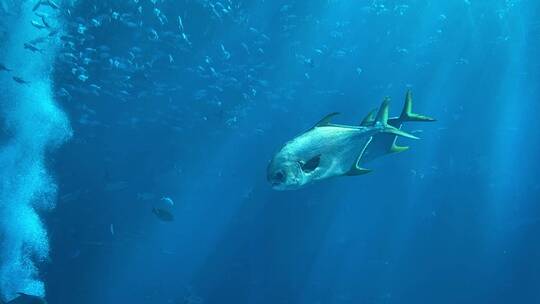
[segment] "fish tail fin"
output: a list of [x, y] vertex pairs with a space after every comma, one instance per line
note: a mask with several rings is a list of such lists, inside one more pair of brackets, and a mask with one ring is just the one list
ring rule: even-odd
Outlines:
[[409, 149], [409, 147], [407, 146], [400, 146], [395, 143], [395, 140], [394, 142], [390, 148], [389, 152], [392, 153], [398, 153], [403, 152]]
[[419, 139], [419, 138], [411, 134], [401, 130], [389, 124], [388, 125], [389, 107], [389, 102], [390, 100], [387, 96], [382, 103], [376, 116], [375, 120], [375, 124], [376, 128], [380, 130], [380, 132], [413, 139]]
[[399, 118], [402, 122], [410, 121], [412, 122], [416, 121], [417, 122], [428, 122], [435, 121], [435, 119], [428, 116], [421, 115], [416, 113], [412, 112], [412, 94], [410, 90], [408, 92], [407, 90], [404, 106], [401, 114]]

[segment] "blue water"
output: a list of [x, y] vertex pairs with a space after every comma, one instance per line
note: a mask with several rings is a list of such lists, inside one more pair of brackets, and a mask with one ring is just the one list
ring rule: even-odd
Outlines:
[[[49, 303], [107, 304], [120, 303], [251, 303], [540, 303], [540, 181], [540, 123], [540, 4], [533, 0], [451, 1], [315, 0], [305, 1], [205, 0], [45, 1], [33, 12], [35, 1], [0, 0], [0, 253], [0, 294], [3, 301], [13, 300], [19, 291], [46, 298]], [[408, 123], [402, 128], [422, 138], [417, 141], [399, 138], [399, 144], [410, 146], [409, 151], [383, 157], [365, 166], [374, 171], [363, 176], [328, 179], [294, 191], [274, 191], [266, 179], [267, 164], [284, 143], [308, 129], [329, 112], [341, 112], [334, 122], [355, 125], [387, 96], [392, 99], [390, 114], [399, 115], [407, 90], [413, 91], [414, 111], [437, 118], [435, 123]], [[175, 218], [172, 222], [161, 221], [151, 208], [167, 209]]]

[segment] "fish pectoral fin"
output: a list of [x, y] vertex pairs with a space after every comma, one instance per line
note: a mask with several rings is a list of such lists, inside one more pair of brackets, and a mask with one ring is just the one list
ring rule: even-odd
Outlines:
[[373, 170], [369, 169], [361, 168], [356, 166], [356, 164], [344, 175], [350, 176], [354, 176], [363, 175], [371, 172]]

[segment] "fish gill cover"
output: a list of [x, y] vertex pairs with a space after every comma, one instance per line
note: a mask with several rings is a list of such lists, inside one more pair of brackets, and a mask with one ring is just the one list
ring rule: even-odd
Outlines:
[[[2, 20], [6, 27], [6, 36], [0, 43], [0, 59], [6, 67], [16, 68], [17, 74], [5, 73], [0, 74], [1, 89], [0, 94], [0, 108], [6, 139], [2, 140], [0, 148], [0, 284], [1, 298], [8, 300], [14, 298], [19, 292], [41, 296], [45, 296], [45, 287], [40, 278], [38, 269], [39, 263], [47, 260], [49, 255], [49, 243], [46, 229], [40, 217], [41, 213], [49, 210], [55, 206], [56, 185], [48, 172], [45, 157], [49, 150], [56, 147], [70, 137], [71, 131], [67, 118], [57, 106], [53, 98], [51, 75], [57, 48], [57, 39], [47, 40], [41, 44], [40, 56], [25, 56], [22, 47], [26, 43], [40, 37], [43, 33], [31, 24], [35, 17], [33, 10], [36, 1], [2, 1], [3, 8], [9, 11]], [[22, 83], [9, 79], [16, 76]], [[60, 30], [61, 24], [53, 24]], [[50, 22], [56, 22], [51, 18]]]

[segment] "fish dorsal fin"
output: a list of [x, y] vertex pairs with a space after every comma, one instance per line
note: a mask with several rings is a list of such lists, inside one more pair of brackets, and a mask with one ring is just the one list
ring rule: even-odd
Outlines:
[[375, 119], [375, 122], [377, 125], [386, 126], [388, 121], [389, 104], [390, 100], [387, 96], [382, 103], [379, 109]]
[[317, 123], [313, 128], [318, 127], [328, 126], [330, 123], [332, 118], [337, 115], [341, 113], [337, 112], [334, 112], [327, 115], [318, 122]]
[[378, 109], [374, 109], [368, 113], [365, 118], [361, 121], [360, 126], [365, 126], [363, 127], [371, 126], [375, 121], [375, 117], [377, 110]]

